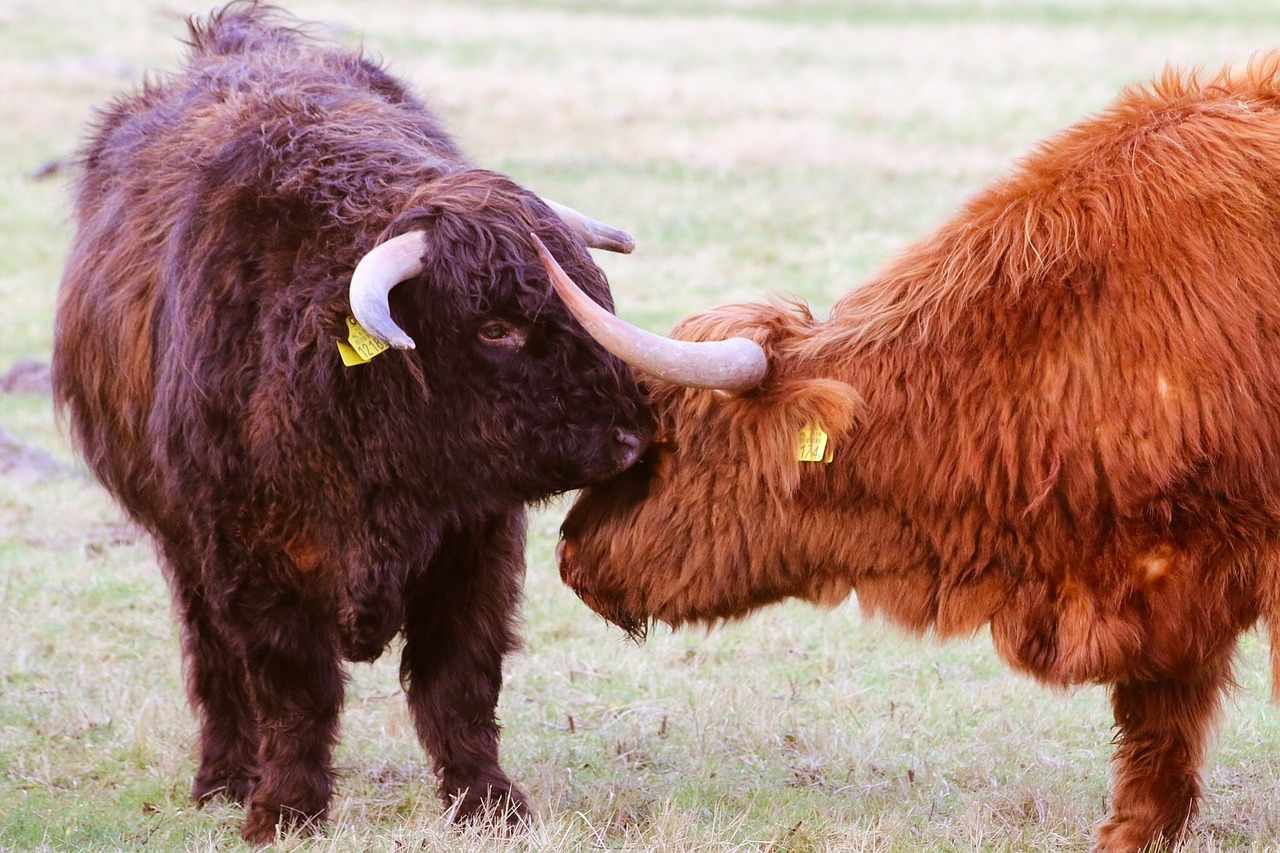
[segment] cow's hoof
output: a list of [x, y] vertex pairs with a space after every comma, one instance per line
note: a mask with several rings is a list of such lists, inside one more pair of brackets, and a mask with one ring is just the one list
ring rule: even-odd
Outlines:
[[1174, 845], [1168, 840], [1169, 836], [1162, 827], [1155, 825], [1156, 821], [1136, 819], [1130, 816], [1111, 815], [1101, 826], [1092, 853], [1153, 853], [1170, 850]]
[[474, 794], [469, 790], [460, 793], [455, 800], [451, 818], [455, 824], [480, 824], [513, 832], [520, 832], [532, 823], [532, 813], [524, 795], [513, 786], [500, 787], [488, 786], [483, 795]]
[[323, 813], [308, 816], [305, 812], [285, 806], [264, 805], [260, 803], [251, 803], [241, 830], [241, 835], [244, 840], [256, 844], [266, 844], [274, 842], [280, 834], [293, 833], [306, 835], [319, 833], [324, 826], [325, 818]]
[[218, 799], [243, 805], [248, 801], [254, 786], [254, 778], [243, 772], [232, 772], [224, 769], [202, 768], [197, 774], [194, 780], [191, 793], [191, 799], [199, 805]]

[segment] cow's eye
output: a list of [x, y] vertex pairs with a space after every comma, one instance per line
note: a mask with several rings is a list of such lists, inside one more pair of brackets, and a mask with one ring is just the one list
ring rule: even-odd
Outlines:
[[526, 338], [526, 331], [511, 323], [499, 320], [492, 320], [482, 324], [477, 333], [478, 340], [487, 345], [518, 349], [524, 345]]

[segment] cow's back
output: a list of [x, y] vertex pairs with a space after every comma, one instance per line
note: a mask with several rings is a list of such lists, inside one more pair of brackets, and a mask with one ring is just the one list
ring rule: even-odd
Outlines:
[[[1253, 513], [1246, 504], [1280, 506], [1280, 296], [1280, 54], [1208, 81], [1170, 73], [1152, 88], [1127, 91], [1111, 108], [1047, 140], [1012, 173], [973, 198], [953, 219], [840, 301], [828, 326], [803, 345], [805, 352], [840, 352], [857, 386], [876, 396], [868, 440], [911, 443], [903, 453], [870, 453], [866, 476], [913, 491], [918, 506], [943, 504], [959, 495], [1005, 525], [1032, 526], [1051, 560], [1062, 546], [1095, 541], [1117, 520], [1149, 512], [1152, 501], [1175, 502], [1182, 512], [1206, 511], [1205, 523], [1220, 526], [1223, 494], [1238, 496], [1240, 511]], [[907, 389], [894, 379], [908, 365], [929, 365]], [[944, 443], [931, 440], [939, 422], [963, 426]], [[1065, 541], [1046, 541], [1045, 530], [1061, 530]], [[1089, 519], [1103, 528], [1079, 529]]]

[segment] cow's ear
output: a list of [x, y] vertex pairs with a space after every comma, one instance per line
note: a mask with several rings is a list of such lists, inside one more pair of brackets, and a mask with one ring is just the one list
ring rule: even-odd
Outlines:
[[[785, 500], [799, 486], [806, 461], [828, 461], [827, 450], [838, 457], [866, 408], [862, 395], [848, 383], [828, 378], [783, 380], [758, 393], [719, 398], [706, 391], [686, 393], [700, 395], [706, 415], [688, 420], [699, 425], [700, 434], [680, 436], [686, 452], [690, 446], [700, 449], [694, 452], [717, 453], [728, 447], [740, 472], [750, 482], [761, 484], [777, 499]], [[801, 451], [804, 436], [823, 436], [816, 460]], [[709, 441], [708, 430], [714, 434]]]
[[854, 427], [866, 411], [865, 399], [857, 389], [845, 382], [830, 378], [793, 379], [780, 383], [770, 391], [771, 407], [777, 411], [782, 426], [799, 427], [813, 423], [820, 424], [829, 435], [845, 435]]

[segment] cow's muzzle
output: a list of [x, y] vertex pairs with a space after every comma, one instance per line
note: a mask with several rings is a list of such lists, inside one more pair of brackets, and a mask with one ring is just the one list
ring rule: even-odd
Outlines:
[[607, 597], [598, 594], [586, 580], [579, 557], [579, 549], [576, 543], [569, 539], [561, 538], [556, 547], [556, 557], [562, 581], [575, 592], [588, 607], [599, 615], [625, 632], [637, 643], [643, 642], [647, 633], [648, 621], [625, 611]]
[[649, 445], [649, 431], [646, 430], [642, 432], [629, 430], [622, 428], [616, 428], [614, 435], [614, 458], [617, 465], [614, 474], [629, 468], [639, 460]]

